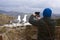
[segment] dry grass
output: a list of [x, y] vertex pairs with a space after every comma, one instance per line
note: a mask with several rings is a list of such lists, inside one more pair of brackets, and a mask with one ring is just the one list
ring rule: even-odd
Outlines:
[[[8, 38], [8, 40], [31, 40], [35, 39], [36, 40], [37, 38], [38, 37], [34, 35], [37, 35], [37, 27], [33, 26], [25, 26], [28, 28], [24, 29], [19, 28], [21, 27], [17, 28], [10, 28], [2, 27], [4, 28], [0, 27], [0, 33], [4, 33], [2, 34], [3, 36], [5, 32], [5, 37], [7, 36]], [[56, 40], [60, 40], [60, 27], [56, 27]], [[5, 39], [6, 39], [7, 38], [5, 38]]]
[[0, 14], [0, 25], [6, 24], [10, 22], [10, 20], [13, 20], [15, 18], [4, 14]]

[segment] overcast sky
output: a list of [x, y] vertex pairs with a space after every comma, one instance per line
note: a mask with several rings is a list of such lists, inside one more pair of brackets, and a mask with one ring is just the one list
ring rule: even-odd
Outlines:
[[0, 0], [0, 10], [12, 11], [25, 12], [32, 12], [39, 11], [43, 11], [44, 8], [51, 8], [53, 11], [53, 13], [60, 13], [60, 0]]

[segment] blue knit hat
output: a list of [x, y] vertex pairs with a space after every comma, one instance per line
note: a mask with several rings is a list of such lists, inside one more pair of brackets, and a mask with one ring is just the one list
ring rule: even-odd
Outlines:
[[47, 9], [44, 9], [43, 13], [43, 17], [51, 17], [52, 11], [50, 8], [45, 8]]

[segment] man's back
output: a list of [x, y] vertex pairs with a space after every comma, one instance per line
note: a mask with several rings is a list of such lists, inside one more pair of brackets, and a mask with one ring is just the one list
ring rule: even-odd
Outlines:
[[[43, 40], [41, 39], [46, 40], [47, 40], [51, 39], [52, 37], [52, 40], [55, 36], [55, 21], [49, 18], [42, 18], [41, 20], [40, 18], [38, 29], [38, 34], [40, 39]], [[50, 38], [50, 37], [51, 37], [51, 38]]]

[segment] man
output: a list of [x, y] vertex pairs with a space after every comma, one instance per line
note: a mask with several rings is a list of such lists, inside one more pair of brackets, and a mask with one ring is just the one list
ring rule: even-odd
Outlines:
[[[38, 26], [38, 24], [37, 24], [38, 22], [37, 21], [39, 21], [40, 18], [40, 12], [36, 12], [31, 15], [29, 19], [29, 23], [31, 23], [32, 24], [32, 27], [30, 27], [31, 29], [28, 29], [29, 31], [27, 35], [30, 35], [30, 36], [28, 36], [30, 38], [26, 40], [36, 40], [36, 38], [34, 36], [37, 35], [37, 31], [36, 30], [37, 30], [37, 27], [36, 26]], [[31, 34], [33, 34], [33, 36]], [[36, 33], [35, 33], [36, 32]], [[31, 36], [32, 36], [32, 37]]]
[[35, 13], [31, 15], [29, 19], [29, 23], [31, 23], [33, 25], [37, 26], [38, 25], [37, 22], [40, 18], [40, 12], [35, 12]]
[[48, 8], [46, 8], [47, 9], [44, 9], [43, 13], [43, 17], [44, 18], [38, 19], [38, 21], [37, 21], [32, 18], [30, 19], [33, 20], [29, 22], [33, 25], [36, 25], [38, 29], [38, 33], [37, 36], [38, 34], [37, 40], [54, 40], [55, 38], [55, 29], [56, 23], [52, 18], [51, 20], [52, 10]]
[[54, 40], [55, 38], [55, 29], [56, 23], [52, 18], [51, 20], [52, 10], [48, 8], [47, 8], [45, 9], [44, 9], [43, 13], [43, 17], [44, 18], [40, 19], [38, 29], [38, 40]]

